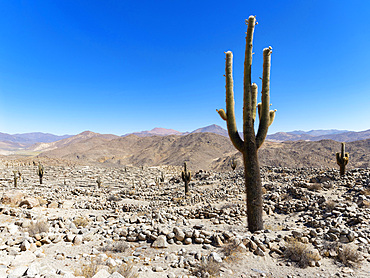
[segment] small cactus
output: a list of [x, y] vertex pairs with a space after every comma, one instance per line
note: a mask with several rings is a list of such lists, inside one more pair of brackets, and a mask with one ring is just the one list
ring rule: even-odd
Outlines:
[[191, 172], [189, 171], [187, 171], [187, 166], [185, 161], [184, 163], [184, 171], [182, 171], [182, 175], [181, 175], [183, 182], [184, 180], [185, 186], [185, 194], [188, 194], [189, 190], [189, 183], [191, 179]]
[[16, 189], [17, 185], [17, 180], [21, 178], [21, 175], [19, 171], [13, 171], [14, 179], [14, 186]]
[[234, 158], [231, 160], [231, 166], [232, 170], [236, 171], [235, 170], [237, 166], [237, 163]]
[[101, 188], [102, 183], [101, 180], [100, 176], [98, 177], [97, 177], [96, 181], [98, 188]]
[[42, 181], [44, 173], [44, 168], [42, 164], [40, 162], [38, 166], [38, 170], [37, 172], [39, 176], [40, 182], [41, 185], [42, 183]]
[[348, 163], [349, 159], [349, 153], [347, 152], [345, 152], [345, 144], [343, 141], [341, 144], [341, 152], [336, 153], [336, 157], [337, 163], [340, 167], [340, 176], [344, 176], [345, 174], [345, 167]]

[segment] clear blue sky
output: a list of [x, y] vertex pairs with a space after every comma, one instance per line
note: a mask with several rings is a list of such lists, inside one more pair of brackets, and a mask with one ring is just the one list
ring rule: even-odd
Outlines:
[[272, 108], [279, 110], [269, 132], [320, 129], [343, 129], [361, 131], [370, 127], [370, 1], [313, 0], [267, 1], [168, 0], [136, 1], [115, 0], [95, 1], [62, 0], [34, 1], [0, 0], [0, 133], [48, 132], [58, 134], [76, 134], [85, 130], [103, 133], [121, 134], [161, 127], [187, 131], [213, 124], [227, 128], [214, 109], [225, 108], [224, 51], [234, 51], [234, 73], [237, 126], [242, 130], [242, 83], [246, 25], [243, 21], [250, 15], [256, 15], [258, 24], [255, 29], [253, 71], [252, 78], [260, 87], [262, 71], [262, 49], [272, 45], [271, 92]]

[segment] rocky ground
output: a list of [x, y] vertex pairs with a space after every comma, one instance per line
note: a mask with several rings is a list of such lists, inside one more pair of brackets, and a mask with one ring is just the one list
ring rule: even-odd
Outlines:
[[[267, 167], [262, 168], [264, 192], [265, 230], [252, 234], [247, 231], [243, 171], [226, 172], [199, 171], [193, 174], [189, 196], [184, 195], [184, 184], [181, 180], [181, 168], [169, 166], [159, 167], [124, 167], [114, 168], [76, 165], [66, 166], [44, 164], [45, 172], [42, 185], [36, 173], [37, 165], [2, 161], [0, 165], [1, 176], [0, 181], [0, 277], [93, 277], [97, 278], [116, 277], [340, 277], [370, 277], [370, 169], [352, 169], [341, 179], [337, 169], [329, 170], [304, 168], [298, 169]], [[21, 175], [14, 188], [14, 170]], [[101, 181], [101, 187], [96, 182], [99, 177]]]

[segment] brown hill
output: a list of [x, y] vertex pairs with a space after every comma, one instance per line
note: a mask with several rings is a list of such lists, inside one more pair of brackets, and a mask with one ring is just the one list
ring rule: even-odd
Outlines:
[[[320, 141], [290, 141], [278, 143], [274, 142], [265, 142], [261, 149], [259, 151], [259, 161], [261, 166], [269, 166], [295, 168], [309, 167], [320, 168], [337, 168], [335, 153], [340, 151], [341, 143], [331, 140], [322, 140]], [[346, 143], [346, 151], [349, 152], [350, 158], [347, 168], [366, 168], [370, 167], [370, 139]], [[221, 158], [215, 161], [209, 167], [215, 170], [226, 171], [230, 170], [231, 159], [235, 158], [238, 164], [238, 167], [242, 167], [242, 157], [239, 152], [235, 152], [234, 154], [227, 157]]]
[[43, 152], [52, 150], [62, 148], [66, 146], [75, 144], [90, 138], [94, 138], [97, 137], [101, 139], [111, 140], [120, 137], [112, 134], [102, 134], [96, 133], [89, 131], [85, 131], [81, 133], [71, 137], [53, 142], [47, 143], [37, 143], [33, 145], [28, 149], [31, 151], [38, 151]]
[[[210, 133], [193, 133], [183, 136], [174, 135], [164, 136], [139, 137], [135, 135], [131, 135], [114, 139], [107, 139], [100, 136], [94, 136], [84, 140], [75, 141], [61, 147], [41, 153], [40, 157], [58, 158], [87, 163], [107, 163], [138, 166], [175, 165], [182, 165], [185, 160], [193, 170], [200, 169], [230, 170], [230, 161], [233, 156], [237, 158], [239, 167], [242, 167], [241, 156], [232, 145], [228, 137]], [[337, 168], [335, 153], [340, 151], [340, 143], [332, 140], [324, 140], [320, 141], [304, 141], [266, 142], [259, 152], [260, 164], [265, 165], [287, 167], [292, 168], [296, 167]], [[346, 148], [350, 155], [350, 160], [348, 168], [361, 167], [370, 167], [370, 139], [347, 143]]]
[[38, 156], [43, 157], [61, 158], [72, 160], [84, 160], [87, 162], [95, 162], [116, 163], [124, 165], [134, 165], [138, 166], [143, 165], [149, 166], [160, 165], [182, 165], [184, 161], [189, 161], [190, 167], [194, 169], [207, 168], [211, 164], [213, 160], [231, 154], [234, 150], [228, 138], [216, 134], [208, 133], [195, 133], [182, 136], [173, 135], [167, 136], [162, 136], [140, 137], [133, 135], [107, 141], [96, 141], [92, 138], [73, 144], [53, 150], [44, 152]]

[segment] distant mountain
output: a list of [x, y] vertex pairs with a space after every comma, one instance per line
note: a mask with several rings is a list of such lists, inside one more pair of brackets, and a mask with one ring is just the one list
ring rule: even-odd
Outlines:
[[183, 132], [177, 131], [172, 129], [160, 128], [157, 127], [149, 131], [145, 131], [130, 133], [120, 136], [123, 137], [130, 135], [135, 135], [139, 137], [158, 136], [179, 135], [185, 135], [193, 133], [203, 133], [208, 132], [221, 135], [224, 136], [228, 136], [228, 131], [219, 126], [214, 124], [201, 128], [199, 128], [191, 132]]
[[[139, 137], [132, 135], [109, 140], [97, 136], [82, 140], [39, 154], [39, 157], [46, 157], [84, 163], [102, 163], [116, 165], [150, 166], [167, 165], [181, 166], [185, 160], [192, 170], [203, 169], [210, 169], [230, 171], [230, 162], [233, 157], [238, 161], [238, 167], [242, 167], [242, 156], [234, 147], [228, 137], [210, 133], [193, 133], [183, 136], [176, 135]], [[341, 146], [340, 142], [329, 140], [319, 141], [298, 141], [276, 142], [266, 141], [258, 153], [260, 165], [278, 166], [291, 168], [298, 167], [337, 168], [335, 153], [340, 151]], [[346, 143], [346, 149], [350, 154], [350, 160], [348, 164], [348, 169], [356, 167], [370, 167], [370, 139]]]
[[81, 133], [68, 138], [48, 143], [37, 143], [33, 145], [28, 150], [42, 152], [51, 150], [63, 147], [83, 141], [87, 139], [93, 138], [97, 137], [98, 138], [109, 140], [119, 138], [119, 136], [111, 134], [104, 134], [96, 133], [89, 131], [85, 131]]
[[290, 132], [287, 132], [291, 134], [302, 135], [319, 136], [335, 134], [338, 134], [348, 132], [350, 131], [346, 130], [340, 130], [333, 129], [329, 130], [315, 130], [307, 131], [298, 130]]
[[177, 135], [159, 136], [151, 136], [139, 137], [133, 134], [115, 139], [111, 140], [102, 140], [96, 137], [87, 139], [52, 150], [41, 153], [38, 157], [45, 157], [61, 159], [86, 163], [106, 163], [141, 166], [168, 165], [175, 165], [179, 166], [183, 165], [184, 161], [188, 161], [189, 168], [195, 169], [207, 168], [215, 158], [226, 156], [236, 151], [228, 138], [220, 135], [209, 133], [194, 133], [182, 136]]
[[35, 133], [14, 134], [12, 134], [0, 133], [0, 141], [4, 142], [5, 141], [16, 143], [31, 145], [35, 143], [41, 142], [45, 142], [46, 143], [56, 141], [67, 138], [73, 136], [71, 135], [60, 135], [62, 136], [54, 135], [49, 133], [33, 132]]
[[123, 135], [121, 136], [124, 137], [130, 135], [135, 135], [139, 137], [158, 136], [177, 135], [183, 135], [184, 133], [172, 129], [160, 128], [156, 127], [149, 131], [144, 131], [131, 133]]
[[268, 135], [266, 139], [272, 141], [282, 142], [287, 141], [296, 141], [300, 140], [311, 141], [318, 141], [326, 139], [330, 139], [335, 141], [344, 142], [349, 142], [368, 139], [370, 138], [370, 129], [368, 130], [359, 132], [340, 130], [312, 130], [308, 132], [301, 131], [285, 132], [280, 132], [270, 135]]
[[228, 135], [228, 134], [227, 130], [226, 130], [221, 127], [217, 125], [214, 124], [212, 125], [197, 129], [191, 132], [192, 133], [201, 133], [208, 132], [220, 135], [227, 137]]

